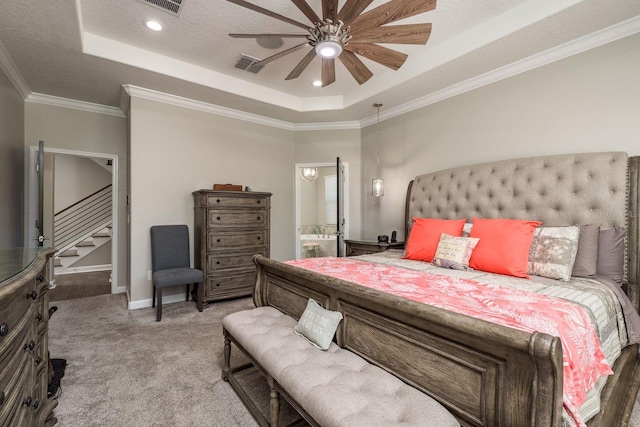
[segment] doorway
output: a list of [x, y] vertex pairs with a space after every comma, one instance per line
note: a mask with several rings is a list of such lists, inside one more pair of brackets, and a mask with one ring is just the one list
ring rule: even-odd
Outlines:
[[[300, 259], [312, 257], [338, 256], [338, 233], [338, 176], [336, 163], [300, 163], [295, 165], [296, 213], [296, 230], [295, 237], [296, 259]], [[348, 238], [349, 223], [348, 218], [348, 163], [343, 163], [344, 168], [343, 179], [344, 187], [343, 202], [344, 224], [342, 228], [344, 239]], [[314, 169], [315, 173], [305, 178], [301, 172], [305, 169]]]
[[[41, 170], [44, 175], [44, 184], [45, 196], [44, 207], [49, 206], [51, 211], [44, 223], [45, 227], [45, 246], [57, 245], [51, 240], [54, 232], [53, 225], [53, 209], [55, 198], [53, 171], [52, 165], [54, 157], [85, 160], [90, 159], [107, 165], [111, 173], [109, 186], [112, 190], [109, 199], [111, 206], [109, 214], [111, 223], [110, 227], [110, 258], [110, 293], [122, 292], [118, 285], [118, 200], [118, 156], [100, 153], [92, 153], [50, 148], [44, 146], [45, 159], [44, 166]], [[37, 229], [29, 225], [35, 224], [38, 213], [38, 175], [36, 171], [36, 166], [38, 154], [38, 147], [31, 146], [29, 155], [30, 163], [28, 170], [26, 206], [27, 224], [25, 231], [25, 241], [31, 241], [37, 237]], [[52, 262], [51, 277], [54, 278]]]

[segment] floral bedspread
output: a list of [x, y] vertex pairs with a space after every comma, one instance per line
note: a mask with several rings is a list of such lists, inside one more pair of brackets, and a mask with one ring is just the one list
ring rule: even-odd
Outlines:
[[480, 283], [472, 280], [404, 269], [382, 264], [376, 264], [351, 258], [324, 257], [290, 261], [289, 264], [348, 281], [364, 286], [476, 318], [528, 332], [543, 332], [560, 338], [563, 350], [563, 400], [564, 408], [578, 426], [585, 426], [578, 409], [585, 400], [587, 391], [591, 389], [599, 378], [613, 373], [603, 353], [594, 327], [588, 314], [581, 306], [565, 300], [524, 290], [507, 288], [493, 284]]

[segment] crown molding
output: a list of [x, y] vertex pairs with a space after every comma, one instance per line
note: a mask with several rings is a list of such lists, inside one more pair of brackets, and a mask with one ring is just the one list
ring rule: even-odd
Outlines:
[[126, 117], [121, 108], [108, 106], [82, 101], [65, 98], [49, 95], [37, 93], [32, 93], [24, 100], [31, 103], [48, 105], [66, 108], [101, 114], [110, 115], [118, 117]]
[[321, 130], [319, 131], [328, 130], [347, 130], [360, 129], [361, 125], [359, 121], [345, 121], [341, 122], [333, 122], [311, 123], [307, 123], [293, 124], [293, 131], [312, 131]]
[[[122, 85], [123, 89], [128, 95], [158, 102], [208, 113], [230, 118], [273, 127], [290, 131], [332, 130], [355, 129], [359, 129], [361, 124], [357, 121], [341, 122], [309, 123], [297, 124], [274, 119], [258, 115], [211, 104], [136, 86], [130, 85]], [[129, 101], [123, 101], [121, 105], [128, 105]]]
[[31, 90], [22, 76], [17, 67], [4, 46], [0, 40], [0, 67], [4, 72], [9, 80], [23, 99], [25, 99], [31, 94]]
[[208, 103], [165, 93], [132, 85], [126, 84], [122, 86], [128, 95], [131, 96], [176, 106], [213, 114], [234, 119], [242, 120], [264, 125], [292, 131], [294, 130], [294, 125], [291, 123], [237, 110]]
[[[410, 102], [390, 109], [380, 114], [380, 121], [399, 116], [438, 102], [458, 95], [540, 67], [572, 56], [640, 32], [640, 15], [623, 22], [566, 43], [548, 50], [486, 73], [464, 81]], [[376, 123], [377, 115], [372, 115], [360, 121], [360, 126], [365, 127]]]

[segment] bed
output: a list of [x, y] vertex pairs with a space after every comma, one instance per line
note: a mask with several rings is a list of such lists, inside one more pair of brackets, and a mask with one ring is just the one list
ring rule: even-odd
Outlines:
[[[256, 306], [272, 306], [295, 318], [300, 317], [310, 297], [344, 316], [336, 334], [336, 343], [392, 373], [445, 405], [463, 426], [545, 426], [576, 425], [576, 420], [568, 415], [563, 392], [564, 369], [563, 346], [559, 337], [538, 331], [527, 331], [473, 318], [465, 314], [358, 284], [335, 275], [324, 274], [257, 255], [254, 259], [258, 269], [254, 298]], [[568, 281], [579, 283], [577, 289], [594, 289], [593, 293], [614, 295], [616, 314], [601, 316], [613, 319], [622, 330], [605, 335], [595, 313], [588, 312], [602, 342], [603, 352], [610, 360], [611, 374], [602, 376], [591, 390], [577, 422], [592, 426], [627, 425], [640, 383], [638, 364], [638, 276], [640, 271], [638, 241], [640, 233], [638, 219], [639, 158], [619, 152], [547, 156], [486, 163], [430, 173], [416, 177], [408, 186], [405, 215], [408, 237], [415, 218], [457, 219], [462, 218], [514, 218], [541, 222], [546, 227], [597, 224], [604, 230], [624, 228], [620, 286], [600, 277]], [[501, 289], [513, 289], [514, 295], [522, 283], [534, 282], [564, 303], [566, 287], [546, 278], [517, 279], [510, 285], [498, 275], [481, 277], [480, 282], [499, 283]], [[403, 252], [389, 251], [380, 255], [362, 256], [359, 262], [420, 270], [419, 261], [405, 260]], [[425, 274], [453, 274], [454, 281], [471, 272], [446, 269], [429, 265]], [[620, 338], [618, 344], [612, 344], [616, 335]]]

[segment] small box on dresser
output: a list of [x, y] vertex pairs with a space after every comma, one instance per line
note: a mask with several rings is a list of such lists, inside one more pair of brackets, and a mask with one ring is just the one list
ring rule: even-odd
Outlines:
[[270, 257], [270, 201], [271, 193], [205, 190], [199, 190], [192, 193], [194, 198], [194, 265], [205, 273], [204, 298], [205, 302], [252, 295], [255, 280], [256, 268], [252, 261], [253, 255], [258, 254]]

